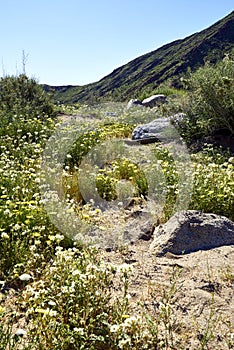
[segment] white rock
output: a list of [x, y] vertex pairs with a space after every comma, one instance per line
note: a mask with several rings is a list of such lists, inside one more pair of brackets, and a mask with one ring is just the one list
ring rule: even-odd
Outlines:
[[158, 95], [153, 95], [147, 98], [142, 101], [142, 105], [146, 107], [153, 107], [162, 103], [165, 103], [166, 101], [166, 96], [162, 94], [156, 94]]
[[138, 106], [142, 106], [142, 102], [140, 100], [136, 99], [132, 99], [128, 102], [127, 106], [127, 110], [135, 106], [135, 107]]

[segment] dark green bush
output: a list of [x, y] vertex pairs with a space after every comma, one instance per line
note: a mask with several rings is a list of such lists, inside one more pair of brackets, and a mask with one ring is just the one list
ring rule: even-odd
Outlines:
[[55, 113], [53, 104], [50, 99], [49, 95], [45, 93], [42, 87], [38, 84], [36, 80], [32, 78], [28, 78], [25, 74], [21, 74], [17, 76], [7, 76], [0, 79], [0, 114], [8, 117], [8, 121], [10, 122], [14, 115], [20, 116], [20, 115], [25, 117], [25, 119], [30, 118], [38, 117], [43, 120], [46, 117], [52, 117]]
[[189, 99], [186, 108], [187, 117], [180, 126], [182, 134], [187, 141], [199, 139], [202, 137], [217, 134], [234, 135], [234, 51], [231, 55], [226, 55], [224, 59], [215, 65], [208, 63], [203, 67], [200, 68], [195, 72], [189, 74], [188, 78], [183, 80], [189, 92]]

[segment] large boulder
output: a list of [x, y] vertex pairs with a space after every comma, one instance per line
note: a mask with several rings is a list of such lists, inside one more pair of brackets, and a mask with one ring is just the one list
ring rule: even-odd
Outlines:
[[164, 138], [165, 134], [165, 130], [171, 128], [170, 118], [159, 118], [151, 122], [146, 124], [140, 125], [135, 128], [132, 133], [132, 140], [138, 140], [153, 139], [156, 141], [160, 141]]
[[234, 223], [225, 217], [214, 214], [208, 214], [193, 210], [186, 211], [181, 211], [170, 218], [166, 224], [157, 226], [153, 234], [154, 238], [149, 249], [159, 256], [164, 255], [169, 252], [176, 255], [185, 254], [201, 250], [207, 250], [222, 246], [234, 245]]
[[151, 108], [159, 105], [166, 102], [166, 96], [162, 94], [156, 94], [158, 95], [153, 95], [147, 98], [142, 101], [142, 105], [146, 107], [151, 107]]

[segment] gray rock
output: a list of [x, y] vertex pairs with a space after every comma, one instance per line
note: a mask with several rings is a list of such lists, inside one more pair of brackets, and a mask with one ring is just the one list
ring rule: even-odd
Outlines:
[[170, 118], [159, 118], [147, 124], [140, 125], [135, 128], [132, 133], [132, 140], [141, 140], [145, 139], [154, 138], [156, 142], [157, 140], [160, 141], [165, 138], [165, 130], [167, 130], [171, 128]]
[[133, 107], [140, 106], [142, 106], [142, 102], [140, 100], [136, 99], [132, 99], [128, 102], [127, 106], [127, 110]]
[[155, 224], [152, 218], [148, 218], [148, 214], [144, 218], [144, 212], [139, 211], [139, 217], [137, 217], [130, 221], [126, 226], [124, 234], [124, 237], [126, 241], [131, 241], [133, 242], [139, 240], [143, 240], [147, 241], [151, 239], [154, 231]]
[[166, 102], [166, 96], [162, 94], [156, 94], [158, 95], [153, 95], [147, 98], [142, 101], [142, 105], [146, 107], [151, 107], [151, 108], [159, 105]]
[[160, 256], [169, 252], [173, 254], [185, 254], [201, 250], [207, 250], [222, 246], [234, 245], [234, 223], [225, 217], [214, 214], [208, 214], [193, 210], [186, 211], [181, 211], [170, 218], [166, 224], [157, 226], [153, 234], [154, 238], [149, 249]]

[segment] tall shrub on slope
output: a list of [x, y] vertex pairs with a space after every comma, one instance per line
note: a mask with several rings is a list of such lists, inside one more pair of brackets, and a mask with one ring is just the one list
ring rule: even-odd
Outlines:
[[199, 68], [196, 72], [190, 74], [188, 78], [184, 80], [184, 82], [189, 91], [189, 102], [187, 106], [187, 116], [186, 123], [181, 124], [183, 136], [189, 141], [206, 136], [217, 134], [221, 134], [234, 136], [234, 51], [231, 55], [226, 55], [224, 59], [215, 65], [208, 63], [203, 67]]

